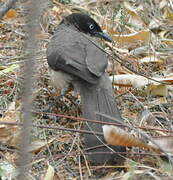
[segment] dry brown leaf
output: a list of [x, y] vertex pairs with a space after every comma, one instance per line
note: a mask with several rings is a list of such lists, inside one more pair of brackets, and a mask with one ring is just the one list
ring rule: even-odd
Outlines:
[[129, 3], [125, 2], [124, 1], [124, 6], [126, 11], [128, 14], [129, 15], [130, 15], [128, 23], [133, 24], [136, 26], [136, 25], [140, 27], [144, 26], [144, 23], [140, 16], [138, 14], [136, 10], [132, 7], [131, 7]]
[[121, 180], [131, 180], [135, 179], [135, 180], [139, 178], [135, 178], [138, 176], [136, 175], [142, 175], [146, 174], [146, 170], [145, 169], [143, 170], [133, 170], [133, 172], [129, 171], [128, 171], [123, 175], [122, 176]]
[[51, 143], [56, 139], [54, 138], [51, 139], [48, 141], [49, 142], [41, 140], [33, 141], [29, 147], [28, 152], [37, 153], [41, 151], [45, 146], [50, 144]]
[[139, 147], [143, 148], [157, 152], [161, 152], [160, 151], [157, 147], [154, 147], [145, 143], [140, 139], [128, 133], [120, 128], [113, 126], [108, 125], [104, 125], [103, 127], [102, 125], [104, 136], [104, 137], [107, 143], [111, 145], [118, 146], [135, 147]]
[[173, 73], [170, 74], [165, 77], [166, 78], [161, 79], [161, 81], [171, 83], [173, 84]]
[[0, 176], [2, 180], [4, 180], [8, 178], [6, 177], [11, 177], [7, 179], [16, 179], [19, 174], [16, 167], [13, 165], [15, 164], [13, 164], [8, 161], [2, 161], [4, 162], [0, 162]]
[[165, 11], [164, 15], [165, 19], [166, 19], [171, 22], [173, 21], [173, 12], [169, 7], [165, 7], [164, 10]]
[[[20, 127], [16, 126], [0, 125], [0, 141], [7, 144], [12, 146], [16, 146], [19, 140], [19, 128]], [[9, 109], [5, 112], [5, 116], [2, 118], [0, 118], [1, 123], [2, 122], [16, 122], [18, 118], [19, 114], [19, 113], [15, 111], [11, 111], [15, 109], [16, 103], [14, 102], [12, 102], [9, 107]]]
[[130, 55], [137, 56], [147, 56], [150, 49], [151, 48], [147, 45], [142, 46], [138, 47], [137, 47], [134, 49], [130, 51]]
[[167, 0], [161, 0], [159, 4], [159, 8], [162, 9], [166, 6], [167, 6], [168, 2]]
[[48, 142], [39, 140], [37, 141], [32, 142], [27, 151], [29, 152], [36, 153], [40, 152], [42, 148], [43, 148], [48, 144], [46, 143]]
[[16, 10], [12, 9], [11, 9], [5, 14], [4, 19], [8, 19], [6, 18], [10, 19], [13, 19], [17, 17], [17, 13]]
[[52, 11], [59, 12], [60, 11], [60, 7], [54, 6], [52, 9]]
[[149, 29], [153, 30], [151, 29], [155, 29], [155, 30], [160, 28], [161, 24], [162, 25], [164, 24], [158, 20], [159, 19], [153, 18], [149, 23], [148, 28], [149, 26]]
[[138, 60], [142, 63], [159, 63], [157, 64], [163, 63], [163, 60], [159, 59], [157, 56], [151, 55], [152, 56], [147, 56]]
[[168, 90], [166, 85], [162, 84], [151, 84], [147, 86], [146, 91], [147, 94], [153, 96], [165, 96], [165, 98], [168, 94]]
[[[164, 149], [167, 153], [172, 153], [173, 155], [173, 138], [171, 135], [170, 137], [168, 136], [166, 137], [160, 137], [152, 138], [154, 142]], [[152, 145], [154, 144], [150, 142], [149, 145], [155, 146], [156, 145]]]
[[149, 43], [151, 34], [149, 30], [145, 30], [141, 31], [138, 32], [134, 33], [133, 33], [126, 35], [113, 35], [113, 40], [123, 45], [127, 45], [130, 46], [137, 43], [143, 44], [147, 44]]
[[146, 107], [146, 110], [145, 108], [143, 112], [142, 110], [142, 112], [139, 119], [140, 119], [140, 123], [139, 126], [147, 126], [145, 125], [150, 126], [154, 126], [156, 123], [156, 119], [153, 114], [154, 113], [150, 112]]
[[168, 102], [168, 100], [164, 97], [160, 97], [156, 99], [155, 99], [152, 101], [150, 101], [149, 106], [150, 108], [157, 105], [163, 104], [167, 104]]
[[[116, 75], [110, 76], [111, 82], [112, 80], [113, 85], [118, 86], [129, 87], [133, 87], [145, 90], [145, 92], [147, 95], [158, 96], [167, 96], [168, 94], [168, 89], [167, 85], [163, 84], [161, 84], [152, 80], [150, 80], [146, 78], [139, 75], [133, 74], [124, 74], [120, 75]], [[173, 78], [172, 77], [162, 78], [154, 78], [154, 77], [152, 78], [162, 82], [172, 82]]]
[[146, 85], [150, 83], [148, 79], [144, 77], [138, 75], [132, 74], [122, 74], [120, 75], [116, 75], [110, 76], [110, 78], [112, 82], [115, 85], [119, 85], [120, 83], [120, 87], [122, 85], [124, 86], [128, 86], [126, 87], [132, 86], [136, 88], [142, 88], [146, 86]]
[[165, 38], [165, 34], [168, 32], [164, 30], [158, 33], [158, 34], [163, 40]]
[[39, 39], [49, 39], [50, 38], [50, 34], [43, 32], [42, 32], [38, 34], [37, 37]]
[[47, 171], [43, 180], [53, 180], [54, 179], [55, 171], [53, 167], [49, 164], [48, 167]]
[[9, 66], [6, 66], [5, 69], [1, 69], [4, 67], [2, 67], [1, 66], [0, 75], [4, 75], [4, 73], [8, 73], [13, 72], [18, 68], [21, 67], [17, 64], [13, 64]]
[[169, 45], [173, 45], [173, 40], [171, 39], [165, 39], [167, 38], [161, 40], [161, 41]]
[[6, 69], [6, 66], [0, 66], [0, 71]]

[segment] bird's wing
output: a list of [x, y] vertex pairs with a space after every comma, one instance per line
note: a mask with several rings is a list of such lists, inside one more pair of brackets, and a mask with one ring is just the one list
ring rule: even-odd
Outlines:
[[105, 52], [103, 52], [100, 48], [100, 46], [95, 43], [91, 42], [89, 43], [87, 43], [86, 52], [87, 56], [86, 54], [86, 61], [87, 67], [91, 73], [92, 73], [97, 76], [101, 76], [105, 70], [107, 66], [107, 58]]
[[57, 37], [52, 40], [48, 47], [47, 55], [48, 63], [51, 68], [55, 70], [61, 70], [70, 74], [71, 74], [92, 84], [97, 83], [98, 77], [100, 77], [105, 71], [105, 69], [107, 65], [107, 59], [104, 53], [97, 47], [84, 37], [83, 36], [81, 41], [81, 39], [80, 33], [77, 38], [77, 36], [75, 36], [76, 34], [74, 36], [72, 41], [61, 41], [61, 38]]

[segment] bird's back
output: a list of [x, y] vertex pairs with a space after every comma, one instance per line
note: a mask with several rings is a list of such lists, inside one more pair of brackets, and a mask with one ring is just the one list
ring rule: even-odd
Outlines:
[[104, 73], [107, 66], [107, 59], [106, 54], [102, 51], [100, 46], [95, 41], [93, 44], [93, 41], [90, 36], [89, 36], [78, 31], [72, 27], [68, 26], [64, 24], [60, 24], [57, 29], [48, 46], [47, 51], [47, 55], [48, 63], [51, 68], [55, 70], [61, 70], [72, 74], [73, 75], [83, 79], [90, 83], [94, 84], [100, 76]]

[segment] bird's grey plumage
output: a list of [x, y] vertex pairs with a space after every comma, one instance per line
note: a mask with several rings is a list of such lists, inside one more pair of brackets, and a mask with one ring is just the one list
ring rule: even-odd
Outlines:
[[88, 82], [93, 84], [97, 83], [98, 77], [99, 77], [104, 73], [107, 66], [107, 59], [105, 53], [102, 51], [89, 41], [90, 37], [88, 37], [89, 39], [84, 38], [86, 37], [81, 33], [80, 33], [71, 27], [64, 25], [66, 24], [61, 24], [58, 28], [50, 43], [49, 44], [47, 52], [47, 57], [49, 66], [54, 70], [61, 70], [69, 74], [71, 74]]
[[[96, 46], [90, 41], [91, 37], [87, 36], [80, 32], [73, 26], [65, 23], [61, 23], [58, 27], [56, 32], [50, 42], [48, 46], [47, 54], [48, 64], [52, 70], [65, 73], [67, 79], [71, 81], [70, 83], [77, 88], [81, 96], [83, 116], [88, 119], [112, 122], [112, 119], [109, 119], [96, 114], [96, 111], [122, 120], [113, 95], [111, 82], [105, 70], [107, 66], [107, 59], [106, 55], [102, 50], [98, 48], [99, 44], [95, 42], [97, 46]], [[118, 155], [102, 154], [95, 154], [88, 156], [92, 161], [98, 164], [102, 164], [111, 159], [118, 161]], [[94, 135], [85, 135], [85, 140], [86, 148], [97, 146], [104, 144]], [[93, 131], [102, 132], [102, 125], [92, 123], [88, 123], [85, 128]], [[110, 151], [110, 149], [106, 147], [97, 148], [89, 151], [90, 152], [101, 152]], [[119, 152], [125, 149], [121, 147], [110, 147], [114, 150]], [[104, 143], [105, 143], [103, 137], [99, 137]], [[55, 75], [57, 73], [51, 73]]]
[[[116, 104], [115, 101], [112, 91], [111, 83], [107, 73], [104, 73], [99, 79], [97, 83], [92, 85], [85, 82], [80, 82], [79, 84], [80, 86], [81, 98], [83, 106], [83, 113], [84, 117], [88, 118], [94, 120], [92, 119], [108, 122], [113, 122], [113, 120], [109, 119], [97, 114], [97, 112], [108, 115], [111, 117], [118, 118], [116, 119], [121, 120], [120, 114]], [[113, 162], [120, 162], [121, 158], [117, 155], [103, 154], [101, 154], [97, 153], [99, 154], [94, 154], [89, 156], [92, 161], [97, 162], [100, 164], [102, 164], [108, 161]], [[90, 134], [85, 134], [85, 139], [86, 147], [90, 148], [99, 146], [99, 145], [103, 144], [99, 139], [105, 143], [106, 142], [102, 139], [104, 138], [94, 136]], [[101, 132], [102, 130], [102, 124], [96, 124], [88, 122], [85, 126], [85, 129], [91, 130], [95, 132]], [[88, 151], [91, 152], [108, 152], [112, 151], [107, 147], [105, 146], [101, 148], [93, 148], [95, 149]], [[113, 151], [120, 152], [124, 151], [124, 148], [116, 146], [108, 146], [111, 147]]]

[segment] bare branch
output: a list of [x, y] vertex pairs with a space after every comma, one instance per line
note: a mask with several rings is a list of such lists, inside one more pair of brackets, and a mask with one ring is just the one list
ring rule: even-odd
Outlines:
[[18, 179], [21, 180], [26, 179], [26, 174], [29, 170], [28, 164], [29, 164], [31, 160], [31, 156], [28, 152], [28, 149], [30, 145], [31, 123], [32, 125], [32, 114], [30, 111], [32, 108], [32, 103], [33, 95], [32, 93], [35, 80], [34, 77], [34, 70], [36, 69], [35, 64], [36, 64], [35, 60], [36, 52], [38, 48], [38, 44], [37, 35], [39, 31], [38, 28], [38, 19], [40, 16], [40, 0], [34, 1], [36, 0], [31, 0], [27, 5], [27, 11], [26, 22], [27, 24], [26, 29], [28, 40], [27, 38], [24, 51], [25, 55], [27, 51], [27, 60], [24, 65], [23, 84], [23, 95], [22, 102], [24, 111], [23, 114], [22, 120], [23, 124], [21, 132], [21, 138], [19, 156], [17, 163], [19, 170], [19, 174]]

